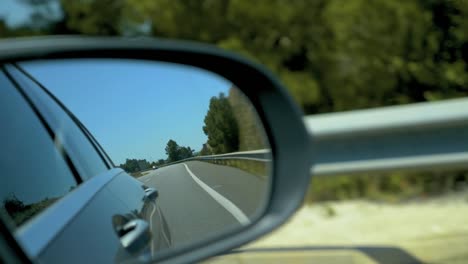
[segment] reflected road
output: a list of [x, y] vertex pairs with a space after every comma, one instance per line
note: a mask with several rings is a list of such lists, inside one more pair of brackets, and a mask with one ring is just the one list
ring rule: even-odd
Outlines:
[[224, 166], [198, 161], [190, 161], [157, 169], [138, 179], [146, 185], [155, 188], [159, 191], [159, 196], [156, 201], [168, 224], [172, 240], [172, 246], [176, 246], [206, 237], [249, 222], [266, 199], [268, 186], [268, 180], [259, 177], [233, 167]]

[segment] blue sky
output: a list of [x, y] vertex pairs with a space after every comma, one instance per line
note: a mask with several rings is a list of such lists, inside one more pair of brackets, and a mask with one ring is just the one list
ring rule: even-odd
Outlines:
[[9, 25], [16, 25], [25, 21], [29, 18], [30, 10], [26, 5], [19, 3], [19, 1], [15, 0], [1, 0], [0, 11], [0, 17], [4, 18]]
[[210, 98], [222, 92], [227, 93], [232, 84], [221, 77], [209, 72], [191, 67], [160, 62], [150, 62], [131, 60], [82, 60], [76, 60], [21, 63], [23, 67], [62, 101], [81, 121], [92, 133], [117, 165], [124, 162], [126, 158], [146, 159], [152, 161], [167, 157], [164, 150], [168, 140], [173, 139], [181, 146], [189, 146], [198, 151], [207, 140], [202, 130], [204, 118], [208, 109]]
[[21, 3], [21, 1], [17, 0], [0, 0], [1, 1], [0, 8], [0, 17], [4, 18], [9, 26], [16, 26], [28, 21], [32, 10], [31, 9], [28, 5]]
[[[30, 5], [24, 3], [20, 0], [0, 0], [0, 18], [3, 18], [9, 26], [14, 27], [22, 25], [30, 20], [30, 16], [33, 11]], [[48, 8], [47, 13], [49, 16], [49, 18], [58, 18], [62, 16], [61, 6], [59, 0], [55, 1], [51, 1], [47, 6]], [[41, 8], [47, 7], [45, 6], [41, 6]]]

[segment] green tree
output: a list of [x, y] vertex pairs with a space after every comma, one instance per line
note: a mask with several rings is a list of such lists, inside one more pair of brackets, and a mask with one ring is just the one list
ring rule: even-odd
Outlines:
[[239, 150], [239, 136], [238, 125], [233, 113], [230, 103], [222, 92], [218, 97], [212, 97], [210, 100], [209, 108], [204, 120], [203, 132], [209, 137], [207, 143], [211, 148], [212, 152], [216, 154], [233, 152]]
[[66, 25], [69, 30], [76, 31], [88, 35], [124, 35], [126, 27], [129, 23], [131, 8], [127, 5], [125, 0], [110, 0], [88, 1], [70, 1], [62, 0], [61, 2], [66, 18]]
[[248, 0], [195, 0], [179, 1], [165, 0], [117, 0], [59, 1], [62, 15], [54, 19], [49, 19], [50, 9], [46, 6], [58, 0], [22, 0], [37, 9], [28, 25], [15, 29], [0, 29], [2, 36], [13, 36], [39, 34], [144, 35], [194, 40], [210, 43], [226, 49], [238, 52], [265, 65], [282, 79], [296, 100], [308, 114], [327, 112], [466, 96], [468, 84], [467, 62], [468, 58], [468, 9], [465, 1], [427, 0], [397, 0], [393, 1], [377, 0], [354, 0], [278, 1], [260, 0], [255, 2], [255, 9]]

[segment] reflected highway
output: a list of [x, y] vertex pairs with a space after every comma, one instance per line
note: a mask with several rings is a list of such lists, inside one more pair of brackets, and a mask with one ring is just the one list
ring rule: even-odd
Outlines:
[[156, 204], [161, 210], [168, 224], [172, 241], [172, 246], [176, 246], [213, 235], [234, 227], [248, 224], [257, 211], [263, 204], [267, 196], [269, 181], [233, 167], [217, 165], [199, 161], [188, 161], [154, 170], [138, 179], [146, 185], [155, 188], [159, 191], [159, 196], [156, 200]]

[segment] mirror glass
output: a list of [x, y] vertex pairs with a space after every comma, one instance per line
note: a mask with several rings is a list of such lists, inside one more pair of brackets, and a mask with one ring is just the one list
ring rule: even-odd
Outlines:
[[[268, 199], [272, 172], [272, 158], [265, 131], [255, 109], [245, 95], [229, 81], [220, 76], [202, 69], [189, 66], [164, 62], [118, 59], [69, 59], [71, 60], [28, 61], [4, 66], [4, 69], [36, 110], [37, 114], [52, 131], [54, 146], [67, 160], [72, 172], [83, 180], [70, 189], [70, 183], [59, 196], [45, 192], [27, 195], [27, 186], [8, 190], [24, 207], [31, 208], [47, 199], [64, 203], [82, 187], [109, 173], [101, 169], [104, 160], [111, 160], [119, 169], [104, 187], [112, 199], [96, 195], [89, 201], [89, 208], [96, 204], [93, 214], [86, 215], [86, 210], [80, 212], [80, 217], [75, 217], [75, 223], [88, 217], [108, 223], [116, 239], [121, 240], [118, 258], [146, 252], [154, 255], [169, 249], [193, 244], [249, 224], [262, 212]], [[71, 117], [79, 132], [74, 131], [65, 120]], [[41, 206], [30, 218], [39, 216], [48, 206]], [[36, 166], [42, 161], [39, 157], [26, 166]], [[20, 209], [7, 211], [13, 219]], [[68, 114], [62, 107], [55, 105], [57, 101], [68, 109]], [[150, 231], [150, 236], [138, 235]], [[83, 136], [90, 142], [80, 141]], [[87, 143], [93, 147], [86, 150]], [[95, 230], [97, 235], [104, 230]], [[21, 201], [26, 195], [29, 200]]]

